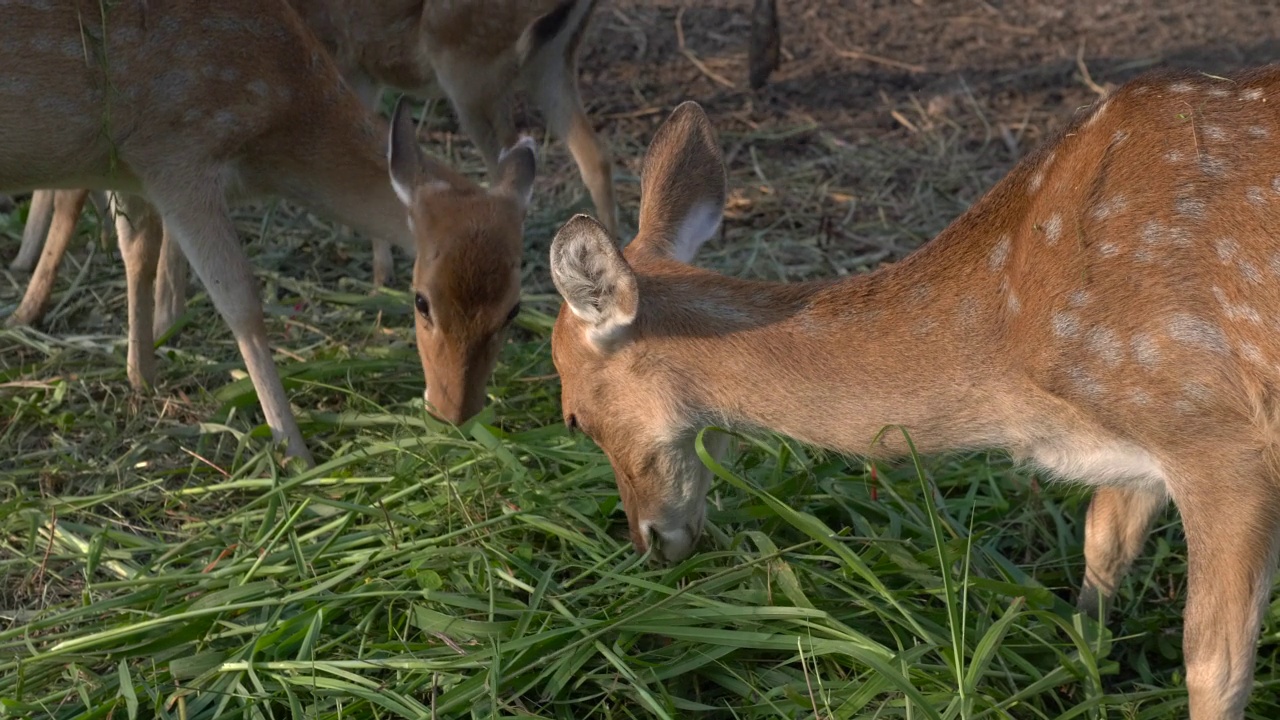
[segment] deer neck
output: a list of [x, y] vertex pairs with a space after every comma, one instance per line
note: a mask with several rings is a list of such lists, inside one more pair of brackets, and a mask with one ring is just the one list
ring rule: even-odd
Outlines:
[[[1003, 305], [1000, 282], [986, 267], [989, 247], [942, 236], [906, 260], [873, 273], [840, 280], [786, 285], [744, 281], [699, 271], [700, 279], [673, 278], [641, 296], [666, 298], [661, 314], [679, 320], [662, 324], [673, 329], [665, 354], [675, 360], [701, 421], [741, 428], [773, 430], [805, 442], [846, 453], [875, 456], [896, 455], [908, 450], [902, 432], [884, 429], [902, 425], [919, 451], [932, 452], [1007, 445], [1017, 407], [1010, 402], [1012, 374], [1003, 360], [1000, 319]], [[681, 288], [691, 288], [682, 302]]]

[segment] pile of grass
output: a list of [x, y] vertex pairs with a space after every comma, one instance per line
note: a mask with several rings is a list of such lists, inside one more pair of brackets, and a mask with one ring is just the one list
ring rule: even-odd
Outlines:
[[[815, 452], [780, 438], [739, 438], [711, 492], [709, 526], [698, 555], [673, 567], [658, 567], [633, 553], [608, 462], [590, 441], [564, 432], [547, 341], [558, 300], [541, 285], [548, 237], [582, 197], [565, 197], [572, 166], [552, 152], [530, 228], [529, 294], [492, 386], [492, 407], [459, 429], [425, 416], [407, 292], [368, 288], [368, 250], [339, 240], [341, 232], [281, 205], [240, 212], [242, 231], [271, 238], [248, 246], [262, 275], [272, 337], [305, 434], [322, 465], [297, 475], [279, 470], [231, 337], [201, 293], [161, 349], [159, 392], [142, 396], [128, 392], [123, 361], [123, 277], [109, 250], [72, 256], [45, 330], [0, 330], [0, 717], [44, 718], [630, 718], [1166, 718], [1186, 715], [1179, 642], [1186, 554], [1176, 525], [1166, 520], [1121, 593], [1110, 632], [1070, 609], [1083, 567], [1079, 536], [1085, 493], [1041, 485], [995, 456], [936, 458], [875, 467]], [[982, 180], [953, 172], [967, 157], [944, 139], [910, 154], [849, 144], [803, 129], [777, 136], [728, 132], [734, 192], [726, 238], [709, 248], [709, 261], [745, 275], [800, 276], [858, 269], [890, 258], [943, 225]], [[1266, 617], [1254, 714], [1271, 718], [1278, 710], [1274, 606]], [[619, 172], [624, 206], [634, 209], [634, 176]], [[833, 224], [811, 210], [844, 202]], [[22, 278], [11, 278], [0, 305], [16, 300]]]

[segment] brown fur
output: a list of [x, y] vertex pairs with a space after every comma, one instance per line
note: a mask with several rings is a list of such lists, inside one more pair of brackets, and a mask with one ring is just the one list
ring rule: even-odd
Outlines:
[[[616, 221], [611, 160], [586, 118], [576, 86], [577, 51], [597, 0], [465, 0], [448, 2], [320, 0], [289, 0], [368, 108], [374, 110], [383, 84], [419, 97], [435, 97], [443, 92], [455, 105], [464, 129], [478, 145], [492, 179], [496, 173], [500, 151], [517, 141], [510, 105], [517, 89], [528, 90], [547, 117], [552, 133], [567, 140], [603, 223], [616, 233]], [[186, 271], [179, 253], [163, 250], [154, 334], [162, 335], [181, 312], [185, 297]], [[15, 269], [30, 269], [45, 238], [53, 208], [46, 191], [36, 191]], [[10, 324], [36, 323], [49, 298], [64, 249], [46, 259], [25, 293], [22, 306], [35, 312], [10, 317]], [[391, 282], [393, 263], [389, 244], [374, 236], [373, 281], [377, 287]], [[75, 217], [58, 221], [74, 225]]]
[[[1190, 563], [1184, 646], [1192, 719], [1239, 719], [1248, 697], [1260, 616], [1269, 596], [1280, 528], [1280, 344], [1276, 341], [1280, 311], [1280, 65], [1222, 79], [1190, 73], [1151, 73], [1122, 87], [1024, 160], [938, 237], [901, 262], [860, 277], [785, 285], [736, 280], [676, 262], [670, 228], [681, 226], [680, 210], [723, 197], [719, 159], [695, 180], [669, 175], [679, 155], [706, 147], [698, 126], [679, 108], [646, 159], [640, 234], [624, 255], [592, 238], [601, 231], [582, 218], [567, 224], [552, 245], [553, 274], [565, 300], [553, 333], [553, 356], [562, 379], [565, 419], [583, 428], [610, 455], [638, 549], [646, 550], [654, 529], [669, 559], [689, 554], [700, 525], [707, 481], [690, 453], [690, 437], [705, 424], [769, 429], [845, 453], [892, 457], [907, 451], [901, 435], [885, 427], [902, 425], [923, 453], [997, 447], [1062, 477], [1099, 487], [1086, 526], [1086, 581], [1079, 607], [1096, 613], [1139, 551], [1153, 517], [1170, 497], [1184, 519]], [[592, 308], [620, 306], [619, 294], [635, 311], [595, 318]]]
[[[111, 190], [111, 202], [120, 209], [116, 230], [125, 260], [129, 291], [129, 376], [135, 387], [147, 386], [153, 380], [152, 292], [163, 227], [177, 241], [235, 335], [274, 438], [287, 443], [289, 454], [312, 461], [292, 414], [268, 347], [256, 285], [227, 212], [228, 197], [284, 196], [369, 235], [394, 242], [438, 274], [450, 274], [432, 261], [453, 238], [412, 236], [406, 206], [392, 189], [386, 158], [388, 127], [365, 109], [324, 50], [289, 5], [279, 0], [210, 5], [183, 0], [124, 0], [103, 8], [86, 0], [60, 0], [51, 4], [11, 9], [0, 31], [0, 62], [10, 70], [0, 94], [0, 189], [87, 187]], [[491, 193], [496, 204], [518, 208], [494, 213], [464, 239], [479, 253], [518, 245], [525, 195], [506, 186]], [[416, 142], [393, 143], [393, 151], [429, 166]], [[492, 292], [493, 282], [509, 288], [509, 277], [475, 278], [481, 294]], [[533, 163], [531, 148], [515, 150], [512, 162]], [[409, 189], [420, 204], [433, 202], [414, 185]], [[476, 234], [502, 237], [499, 241], [475, 242]], [[464, 249], [458, 262], [474, 262]], [[430, 184], [432, 174], [411, 180]]]

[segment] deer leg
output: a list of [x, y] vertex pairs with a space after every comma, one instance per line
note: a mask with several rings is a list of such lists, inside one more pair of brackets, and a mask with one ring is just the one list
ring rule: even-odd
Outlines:
[[125, 266], [128, 307], [128, 347], [127, 366], [130, 383], [136, 389], [141, 390], [153, 387], [155, 379], [155, 358], [152, 326], [154, 315], [154, 283], [159, 254], [159, 221], [153, 208], [141, 197], [119, 193], [112, 193], [109, 200], [115, 220], [117, 240]]
[[28, 271], [32, 269], [41, 255], [41, 249], [49, 231], [54, 209], [54, 190], [36, 190], [32, 195], [26, 224], [24, 230], [19, 251], [9, 268], [14, 271]]
[[1222, 463], [1209, 474], [1170, 487], [1183, 520], [1188, 548], [1189, 570], [1183, 644], [1191, 720], [1241, 720], [1251, 690], [1260, 621], [1270, 596], [1277, 556], [1280, 516], [1280, 477], [1266, 469], [1266, 463], [1256, 462], [1238, 469]]
[[528, 76], [533, 80], [532, 97], [544, 116], [553, 136], [565, 140], [591, 196], [600, 222], [617, 239], [618, 222], [613, 180], [613, 166], [608, 152], [594, 130], [584, 110], [577, 85], [576, 62], [571, 58], [562, 63], [543, 63], [532, 69]]
[[[394, 281], [395, 267], [391, 244], [384, 238], [371, 238], [372, 250], [372, 279], [375, 287], [386, 287]], [[346, 80], [356, 93], [364, 107], [372, 113], [377, 111], [377, 106], [381, 98], [383, 88], [380, 83], [362, 72], [354, 72], [346, 75]]]
[[1122, 579], [1141, 550], [1152, 522], [1158, 513], [1167, 505], [1168, 496], [1162, 487], [1156, 490], [1107, 486], [1096, 490], [1090, 503], [1086, 518], [1084, 548], [1086, 563], [1085, 578], [1077, 604], [1080, 611], [1093, 618], [1105, 620], [1108, 602]]
[[159, 338], [168, 332], [185, 308], [188, 275], [187, 262], [178, 244], [174, 241], [167, 225], [161, 224], [161, 237], [159, 253], [159, 261], [155, 281], [155, 315], [153, 327], [154, 337]]
[[[6, 321], [6, 325], [10, 327], [34, 324], [42, 318], [52, 294], [60, 264], [74, 236], [86, 200], [89, 194], [89, 190], [39, 190], [32, 200], [33, 213], [36, 203], [35, 197], [48, 198], [52, 203], [48, 214], [53, 222], [44, 225], [48, 235], [20, 305]], [[24, 232], [23, 248], [27, 247], [27, 232], [36, 224], [29, 221]], [[38, 239], [44, 241], [45, 237], [42, 233]]]
[[[212, 178], [202, 187], [189, 180], [183, 183], [155, 182], [154, 200], [161, 211], [164, 223], [178, 243], [217, 309], [232, 330], [274, 440], [285, 444], [285, 452], [311, 466], [315, 464], [306, 446], [291, 409], [268, 343], [259, 290], [250, 265], [240, 246], [224, 195], [217, 181]], [[180, 195], [163, 194], [172, 186], [188, 191]]]

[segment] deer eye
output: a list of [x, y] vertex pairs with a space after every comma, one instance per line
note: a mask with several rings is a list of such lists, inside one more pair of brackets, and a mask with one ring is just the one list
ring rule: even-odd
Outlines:
[[507, 316], [504, 324], [510, 324], [518, 315], [521, 309], [521, 304], [518, 300], [517, 303], [512, 307]]
[[424, 320], [430, 319], [430, 306], [425, 296], [420, 292], [415, 294], [415, 307], [418, 313], [422, 316]]

